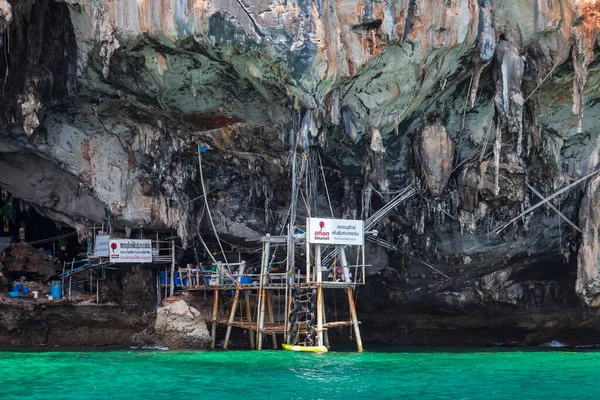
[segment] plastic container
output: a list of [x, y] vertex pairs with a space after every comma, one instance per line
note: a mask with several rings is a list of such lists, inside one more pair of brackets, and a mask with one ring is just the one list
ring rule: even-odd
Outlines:
[[51, 291], [51, 295], [53, 299], [58, 299], [62, 298], [62, 281], [51, 281], [50, 283]]
[[167, 284], [167, 275], [165, 271], [161, 271], [163, 272], [160, 272], [159, 279], [161, 285], [163, 285]]
[[33, 292], [33, 297], [34, 299], [38, 299], [39, 293], [38, 291], [33, 291], [32, 294]]
[[24, 287], [26, 288], [23, 288], [23, 293], [24, 295], [28, 295], [30, 291], [28, 287]]
[[11, 298], [15, 298], [20, 297], [20, 292], [18, 291], [11, 291], [13, 292], [9, 292], [8, 295]]
[[252, 278], [248, 276], [244, 276], [240, 277], [240, 284], [252, 284]]
[[15, 285], [15, 288], [14, 286], [13, 291], [17, 291], [20, 292], [23, 288], [22, 284], [18, 283], [20, 284]]

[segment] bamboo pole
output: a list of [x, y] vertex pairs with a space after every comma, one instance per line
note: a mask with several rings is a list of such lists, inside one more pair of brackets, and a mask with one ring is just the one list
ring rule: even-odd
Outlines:
[[[269, 318], [269, 323], [275, 323], [274, 318], [272, 298], [270, 294], [271, 293], [267, 291], [266, 296], [267, 306], [267, 310]], [[277, 350], [277, 340], [276, 333], [272, 333], [271, 335], [272, 339], [272, 345], [274, 350]]]
[[588, 174], [574, 182], [561, 189], [550, 196], [545, 198], [544, 200], [540, 202], [535, 205], [530, 207], [517, 216], [488, 234], [488, 236], [492, 234], [499, 234], [503, 230], [527, 214], [547, 203], [578, 184], [599, 173], [600, 169]]
[[258, 329], [258, 340], [257, 349], [262, 351], [263, 335], [264, 324], [265, 310], [265, 291], [264, 287], [266, 283], [267, 269], [269, 265], [270, 255], [270, 236], [271, 235], [267, 234], [267, 240], [265, 244], [265, 248], [263, 261], [263, 265], [261, 268], [260, 280], [259, 299]]
[[[575, 224], [570, 220], [559, 210], [551, 203], [549, 202], [546, 204], [554, 211], [566, 222], [579, 232], [582, 233], [582, 230]], [[538, 192], [535, 188], [528, 184], [528, 188], [537, 196], [541, 199], [544, 200], [544, 198], [542, 194]]]
[[99, 271], [96, 271], [96, 304], [99, 304]]
[[[323, 309], [322, 310], [323, 320], [323, 324], [321, 327], [321, 329], [326, 329], [325, 326], [327, 324], [326, 313], [326, 309], [323, 300], [322, 305]], [[324, 343], [325, 347], [329, 348], [330, 346], [330, 344], [327, 330], [325, 330], [324, 333]]]
[[363, 347], [362, 342], [356, 310], [355, 304], [353, 296], [353, 288], [349, 287], [347, 291], [350, 311], [353, 326], [357, 344], [358, 352], [363, 352]]
[[212, 318], [211, 341], [211, 349], [215, 349], [216, 339], [216, 331], [217, 325], [218, 309], [219, 295], [219, 291], [216, 287], [213, 291], [213, 309]]
[[[250, 292], [246, 290], [247, 291], [244, 291], [246, 310], [249, 325], [252, 326], [252, 316], [250, 298]], [[255, 347], [255, 333], [253, 329], [248, 330], [249, 334], [250, 346], [253, 350]]]
[[223, 346], [224, 349], [227, 349], [231, 333], [232, 327], [232, 322], [233, 324], [235, 318], [235, 314], [237, 310], [237, 306], [239, 301], [239, 296], [240, 290], [241, 289], [237, 288], [234, 296], [233, 303], [231, 309], [229, 320], [226, 332], [225, 340]]
[[316, 244], [316, 267], [315, 267], [317, 286], [317, 337], [318, 335], [317, 344], [319, 346], [324, 346], [323, 323], [323, 312], [324, 308], [323, 303], [322, 272], [321, 257], [321, 246]]

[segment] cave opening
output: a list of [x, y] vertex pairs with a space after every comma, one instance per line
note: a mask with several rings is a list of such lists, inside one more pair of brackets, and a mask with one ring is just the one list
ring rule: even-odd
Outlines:
[[0, 217], [2, 228], [0, 232], [0, 237], [4, 238], [12, 243], [24, 242], [29, 244], [35, 248], [47, 251], [61, 262], [75, 258], [84, 249], [78, 244], [77, 232], [73, 228], [60, 225], [39, 213], [37, 209], [25, 201], [14, 196], [6, 190], [0, 190]]

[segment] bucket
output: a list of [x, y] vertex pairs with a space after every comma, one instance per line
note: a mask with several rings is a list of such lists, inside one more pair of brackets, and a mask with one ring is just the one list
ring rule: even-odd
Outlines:
[[33, 292], [33, 297], [34, 299], [38, 299], [38, 291], [33, 291], [32, 294]]
[[51, 295], [53, 299], [60, 299], [62, 296], [62, 281], [52, 281], [50, 282], [51, 290]]
[[23, 288], [23, 295], [28, 295], [30, 291], [28, 287], [24, 287], [26, 288]]

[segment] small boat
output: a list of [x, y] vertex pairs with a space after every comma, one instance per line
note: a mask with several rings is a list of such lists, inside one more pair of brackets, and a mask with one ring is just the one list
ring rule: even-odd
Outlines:
[[288, 351], [305, 352], [320, 353], [324, 353], [328, 352], [328, 351], [327, 347], [323, 346], [304, 346], [298, 345], [282, 344], [283, 349]]

